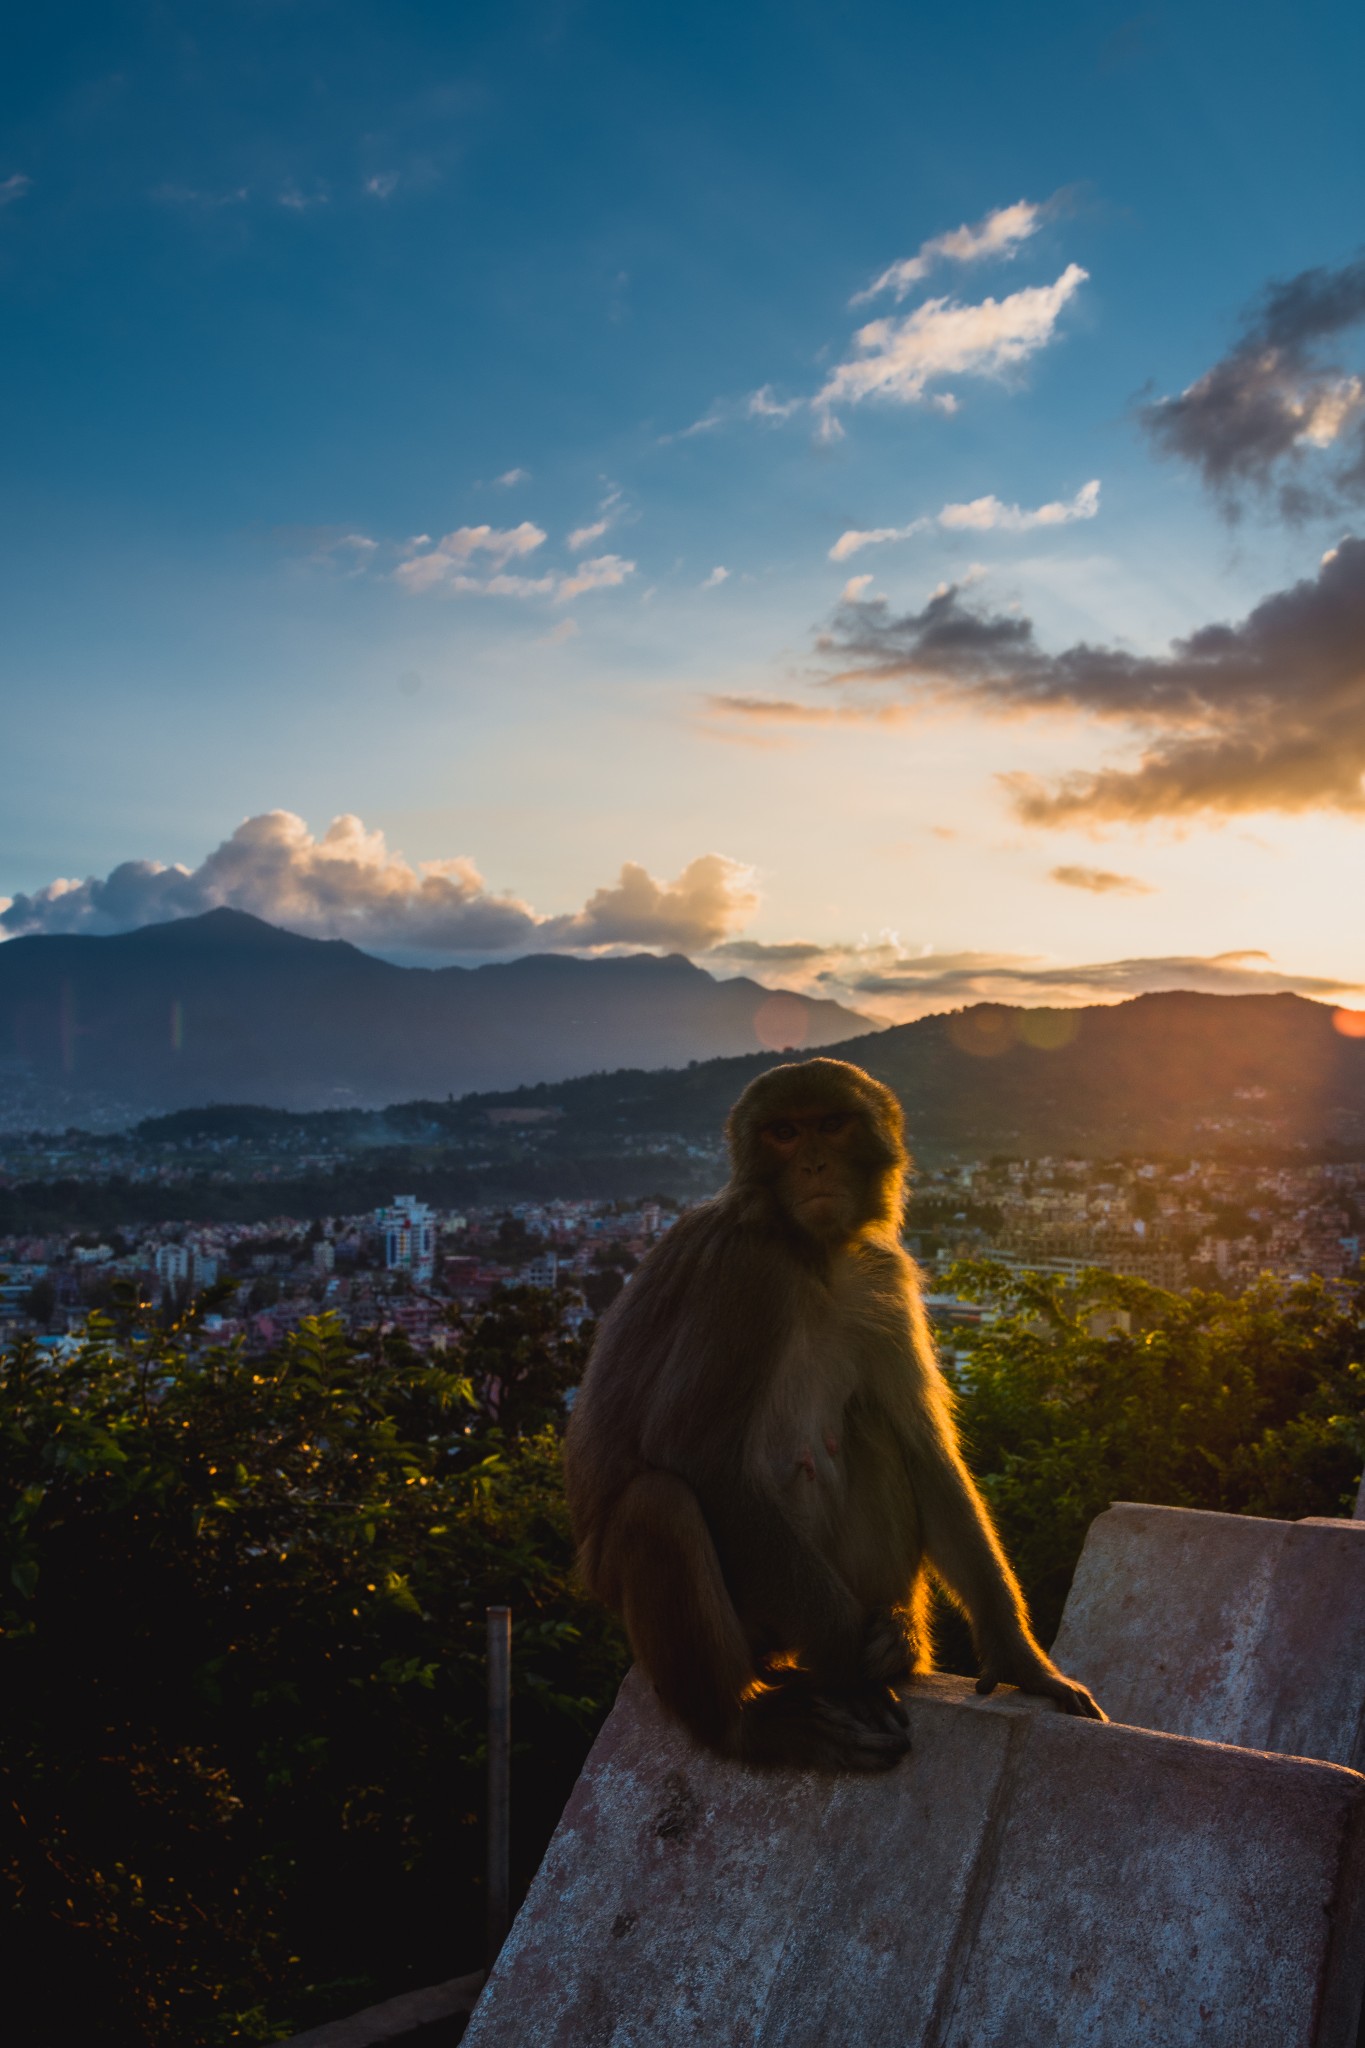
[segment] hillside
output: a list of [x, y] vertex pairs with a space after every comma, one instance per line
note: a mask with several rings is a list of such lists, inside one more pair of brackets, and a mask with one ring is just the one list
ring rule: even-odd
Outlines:
[[[79, 1121], [87, 1109], [115, 1104], [132, 1115], [217, 1100], [308, 1110], [500, 1089], [621, 1066], [673, 1067], [791, 1038], [815, 1046], [872, 1032], [878, 1027], [836, 1003], [774, 994], [746, 978], [720, 982], [679, 955], [589, 959], [545, 954], [471, 969], [399, 967], [342, 942], [301, 938], [239, 911], [221, 910], [112, 937], [25, 937], [0, 945], [0, 1097], [35, 1102], [31, 1121]], [[44, 1102], [62, 1105], [59, 1118], [41, 1112]]]
[[[1173, 992], [1143, 995], [1125, 1003], [1066, 1011], [1022, 1010], [992, 1004], [922, 1019], [825, 1050], [856, 1061], [894, 1089], [904, 1105], [912, 1149], [927, 1157], [1062, 1154], [1109, 1156], [1122, 1151], [1209, 1153], [1245, 1148], [1365, 1151], [1365, 1040], [1344, 1037], [1334, 1027], [1332, 1009], [1291, 994], [1232, 996]], [[552, 1101], [562, 1111], [555, 1142], [590, 1154], [614, 1129], [676, 1133], [695, 1143], [714, 1136], [740, 1087], [774, 1059], [760, 1056], [711, 1062], [683, 1072], [593, 1076], [499, 1100]]]

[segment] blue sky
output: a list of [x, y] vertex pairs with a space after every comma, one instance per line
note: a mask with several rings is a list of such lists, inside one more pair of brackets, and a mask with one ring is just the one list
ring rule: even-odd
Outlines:
[[[1365, 937], [1340, 912], [1361, 883], [1365, 571], [1350, 545], [1365, 491], [1351, 473], [1362, 422], [1365, 18], [1357, 7], [1017, 8], [499, 6], [223, 5], [52, 9], [18, 23], [0, 85], [0, 571], [6, 740], [0, 859], [4, 930], [108, 930], [224, 900], [412, 959], [480, 958], [536, 946], [679, 945], [719, 969], [820, 986], [897, 1016], [986, 993], [1073, 1000], [1165, 983], [1346, 989], [1365, 980]], [[1170, 643], [1223, 622], [1237, 633], [1191, 665]]]

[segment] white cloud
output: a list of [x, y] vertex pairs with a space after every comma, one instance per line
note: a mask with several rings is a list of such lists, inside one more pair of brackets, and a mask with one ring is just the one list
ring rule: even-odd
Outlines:
[[990, 297], [973, 306], [946, 298], [930, 299], [903, 318], [885, 317], [868, 323], [855, 334], [856, 356], [836, 367], [813, 402], [821, 408], [877, 397], [907, 404], [923, 402], [929, 382], [954, 374], [997, 376], [1025, 360], [1052, 339], [1060, 312], [1089, 274], [1073, 262], [1051, 285], [1028, 287], [999, 300]]
[[523, 467], [514, 467], [496, 477], [493, 482], [499, 487], [510, 488], [531, 480], [531, 472]]
[[407, 543], [408, 555], [393, 571], [394, 580], [411, 596], [430, 593], [535, 599], [546, 597], [564, 604], [587, 592], [619, 586], [635, 572], [636, 564], [609, 553], [581, 562], [571, 573], [553, 569], [532, 577], [508, 566], [534, 553], [547, 539], [543, 530], [526, 520], [515, 528], [500, 530], [487, 525], [459, 528], [432, 545], [427, 536], [417, 536]]
[[29, 175], [21, 173], [14, 173], [0, 181], [0, 207], [8, 206], [24, 196], [31, 189], [33, 181]]
[[698, 588], [705, 590], [716, 588], [729, 579], [730, 571], [722, 565], [716, 565], [702, 582]]
[[1090, 480], [1071, 500], [1050, 502], [1031, 510], [1003, 503], [992, 494], [969, 502], [946, 505], [938, 515], [939, 526], [951, 530], [988, 530], [1025, 531], [1094, 518], [1099, 511], [1100, 485], [1098, 480]]
[[1046, 210], [1033, 202], [1022, 201], [993, 211], [972, 227], [966, 224], [922, 243], [915, 257], [894, 261], [864, 290], [855, 295], [850, 304], [863, 304], [890, 289], [898, 301], [925, 277], [937, 262], [946, 261], [968, 264], [992, 257], [1014, 257], [1022, 243], [1036, 232]]
[[803, 405], [804, 401], [800, 399], [781, 401], [775, 400], [771, 384], [766, 384], [750, 395], [747, 405], [747, 411], [750, 417], [784, 420], [788, 418]]
[[[447, 585], [460, 591], [485, 587], [469, 576], [468, 566], [476, 556], [486, 556], [488, 567], [499, 572], [507, 562], [527, 556], [545, 543], [545, 532], [526, 520], [513, 529], [498, 530], [487, 524], [457, 528], [429, 547], [427, 552], [413, 554], [394, 571], [395, 578], [410, 594]], [[526, 594], [519, 590], [512, 591], [509, 585], [527, 583], [527, 578], [500, 579], [495, 576], [493, 581], [501, 581], [508, 587], [493, 594]], [[414, 548], [422, 546], [421, 538], [409, 544]]]
[[567, 545], [571, 551], [576, 553], [600, 538], [606, 533], [610, 522], [603, 518], [592, 523], [573, 530], [568, 536]]
[[317, 565], [343, 569], [346, 576], [355, 577], [364, 575], [378, 551], [378, 543], [368, 536], [355, 532], [348, 532], [321, 541], [308, 558], [310, 562]]
[[[933, 522], [926, 518], [920, 518], [902, 527], [883, 527], [869, 530], [847, 529], [828, 550], [828, 558], [835, 562], [843, 562], [866, 547], [909, 538], [931, 526]], [[872, 577], [867, 577], [858, 581], [870, 582]]]
[[846, 582], [841, 593], [841, 602], [851, 602], [860, 600], [874, 579], [870, 572], [853, 576]]
[[612, 553], [583, 561], [571, 576], [561, 579], [555, 591], [555, 603], [565, 603], [580, 595], [594, 590], [617, 587], [635, 571], [636, 564]]
[[384, 200], [390, 197], [399, 184], [399, 173], [392, 171], [371, 175], [365, 180], [363, 189], [367, 195]]
[[194, 870], [147, 861], [127, 861], [103, 878], [60, 880], [0, 906], [0, 933], [10, 937], [39, 932], [111, 932], [164, 922], [228, 905], [309, 936], [342, 939], [380, 949], [418, 949], [441, 953], [589, 949], [618, 945], [661, 946], [693, 953], [721, 943], [745, 924], [759, 903], [750, 868], [721, 854], [706, 854], [689, 862], [674, 881], [659, 881], [638, 863], [625, 862], [615, 883], [595, 891], [579, 911], [544, 916], [519, 897], [492, 893], [468, 857], [410, 863], [353, 815], [338, 816], [318, 838], [295, 813], [274, 811], [246, 820]]
[[1098, 479], [1087, 482], [1070, 501], [1054, 501], [1032, 509], [1006, 504], [992, 494], [964, 503], [949, 503], [934, 518], [921, 517], [904, 526], [846, 530], [828, 551], [829, 559], [840, 563], [868, 546], [908, 539], [936, 525], [948, 531], [1027, 531], [1095, 518], [1099, 510], [1100, 486]]

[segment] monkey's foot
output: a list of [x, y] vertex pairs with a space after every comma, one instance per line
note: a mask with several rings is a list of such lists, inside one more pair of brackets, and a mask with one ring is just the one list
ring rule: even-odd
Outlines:
[[744, 1708], [741, 1724], [741, 1754], [745, 1761], [762, 1766], [782, 1766], [829, 1771], [877, 1772], [892, 1769], [909, 1749], [908, 1716], [890, 1688], [870, 1685], [843, 1687], [820, 1686], [803, 1675], [758, 1696]]
[[915, 1668], [916, 1656], [903, 1617], [893, 1610], [884, 1610], [872, 1615], [867, 1623], [860, 1660], [862, 1672], [873, 1686], [894, 1687], [908, 1682]]

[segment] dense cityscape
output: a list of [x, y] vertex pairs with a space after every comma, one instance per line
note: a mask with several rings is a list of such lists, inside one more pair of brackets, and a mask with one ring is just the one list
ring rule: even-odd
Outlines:
[[[351, 1337], [399, 1332], [418, 1350], [440, 1349], [463, 1316], [484, 1306], [500, 1288], [529, 1287], [554, 1292], [569, 1330], [602, 1311], [683, 1206], [668, 1194], [644, 1201], [557, 1200], [443, 1208], [401, 1193], [374, 1210], [311, 1220], [283, 1214], [252, 1222], [164, 1222], [118, 1230], [15, 1233], [0, 1239], [0, 1343], [26, 1335], [49, 1349], [77, 1342], [90, 1314], [120, 1305], [159, 1311], [175, 1322], [194, 1301], [200, 1310], [184, 1328], [194, 1341], [267, 1350], [308, 1316], [333, 1313]], [[941, 1276], [957, 1258], [981, 1258], [1067, 1277], [1094, 1265], [1174, 1290], [1197, 1286], [1233, 1294], [1265, 1272], [1285, 1282], [1314, 1275], [1339, 1283], [1360, 1275], [1365, 1163], [1279, 1165], [1127, 1159], [1115, 1162], [1046, 1158], [969, 1162], [918, 1175], [905, 1240], [925, 1269], [933, 1312], [945, 1326], [957, 1321], [956, 1305]], [[147, 1173], [174, 1175], [164, 1162]]]

